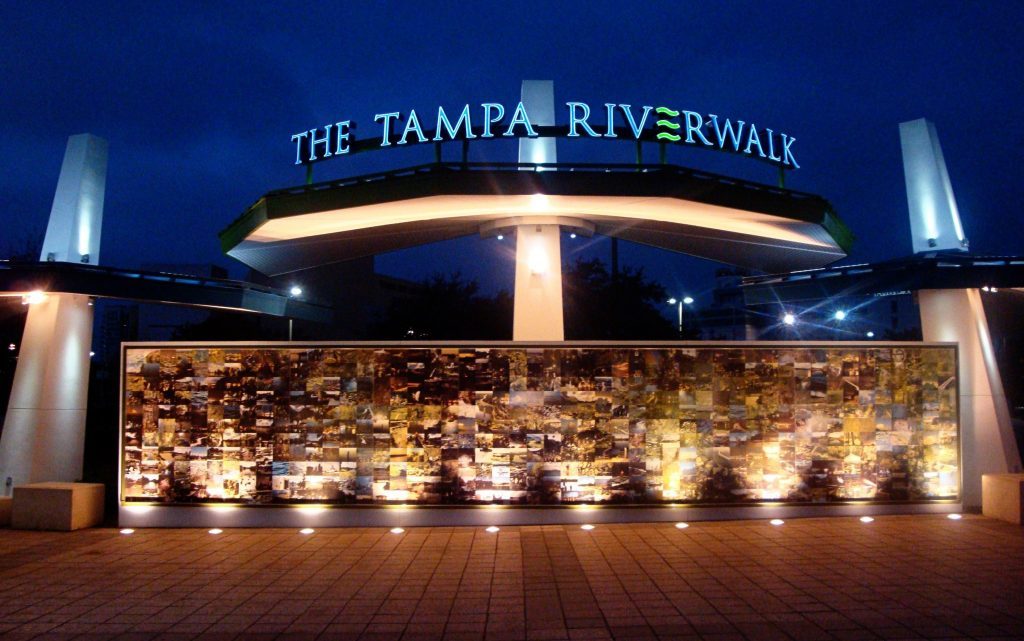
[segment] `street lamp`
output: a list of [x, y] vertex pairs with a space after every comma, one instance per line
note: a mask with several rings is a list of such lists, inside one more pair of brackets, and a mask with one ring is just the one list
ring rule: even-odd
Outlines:
[[687, 295], [678, 300], [674, 297], [668, 299], [667, 303], [671, 305], [678, 305], [678, 329], [679, 337], [682, 338], [683, 332], [683, 305], [690, 305], [694, 302], [693, 298]]

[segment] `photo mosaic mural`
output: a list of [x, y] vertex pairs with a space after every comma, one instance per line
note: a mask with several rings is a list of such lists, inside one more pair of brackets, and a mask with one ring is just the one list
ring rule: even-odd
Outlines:
[[254, 346], [186, 347], [125, 347], [122, 498], [127, 501], [179, 503], [307, 503], [550, 504], [583, 502], [658, 503], [826, 502], [854, 500], [897, 501], [954, 498], [959, 492], [956, 352], [952, 346], [776, 347], [450, 347]]

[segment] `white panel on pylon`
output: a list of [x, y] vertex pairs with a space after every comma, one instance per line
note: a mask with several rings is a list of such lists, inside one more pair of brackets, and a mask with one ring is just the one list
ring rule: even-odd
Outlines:
[[[530, 118], [531, 124], [535, 126], [550, 126], [555, 125], [555, 115], [553, 85], [553, 81], [547, 80], [523, 80], [521, 91], [521, 100]], [[557, 162], [556, 138], [519, 138], [519, 163], [553, 163]]]
[[54, 198], [48, 225], [39, 261], [50, 261], [98, 264], [106, 179], [108, 144], [106, 140], [90, 134], [80, 134], [69, 137]]
[[924, 118], [899, 124], [899, 126], [914, 253], [956, 250], [967, 251], [968, 242], [964, 234], [953, 191], [941, 148], [934, 125]]

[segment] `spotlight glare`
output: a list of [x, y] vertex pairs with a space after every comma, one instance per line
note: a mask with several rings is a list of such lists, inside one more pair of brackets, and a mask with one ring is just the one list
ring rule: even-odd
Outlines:
[[874, 338], [875, 334], [873, 331], [869, 331], [866, 333], [866, 337], [869, 338]]
[[300, 529], [299, 533], [305, 535], [309, 535], [314, 533], [316, 531], [312, 528], [307, 528]]
[[685, 529], [689, 527], [688, 523], [683, 522], [679, 522], [675, 524], [675, 528], [680, 529]]
[[595, 526], [591, 524], [584, 524], [579, 527], [583, 530], [588, 531], [594, 530]]
[[838, 321], [842, 321], [846, 319], [847, 315], [846, 311], [842, 310], [837, 310], [834, 314], [834, 318]]
[[673, 305], [677, 304], [677, 299], [675, 299], [674, 297], [667, 300], [667, 302], [668, 304]]
[[399, 527], [395, 527], [390, 530], [390, 533], [395, 534], [401, 534], [405, 532], [404, 528]]
[[958, 513], [952, 513], [947, 515], [947, 518], [951, 520], [960, 520], [962, 519], [962, 515]]
[[782, 320], [783, 324], [790, 326], [794, 325], [796, 322], [796, 318], [794, 314], [788, 312], [783, 315]]
[[293, 297], [297, 297], [301, 295], [303, 291], [301, 287], [295, 285], [290, 288], [289, 292]]
[[784, 520], [776, 518], [776, 519], [771, 519], [770, 524], [774, 526], [780, 526], [784, 524], [785, 522]]
[[486, 531], [490, 533], [496, 533], [500, 531], [500, 528], [492, 525], [486, 528]]
[[222, 533], [223, 532], [221, 529], [217, 528], [213, 528], [208, 531], [209, 534], [214, 535], [218, 535]]
[[870, 523], [874, 521], [874, 518], [870, 516], [863, 516], [858, 520], [863, 523]]
[[693, 298], [689, 296], [685, 296], [682, 300], [684, 304], [688, 305], [693, 304], [694, 300]]
[[22, 305], [34, 305], [43, 302], [46, 298], [46, 294], [41, 290], [33, 290], [22, 296]]
[[120, 530], [120, 534], [125, 535], [129, 535], [134, 533], [134, 529], [129, 528], [125, 528]]

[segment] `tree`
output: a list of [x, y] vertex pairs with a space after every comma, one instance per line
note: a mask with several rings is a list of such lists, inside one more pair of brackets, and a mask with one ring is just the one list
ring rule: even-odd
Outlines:
[[393, 301], [384, 313], [369, 328], [370, 337], [374, 339], [399, 340], [506, 340], [511, 337], [512, 323], [512, 297], [503, 290], [493, 297], [480, 295], [478, 283], [474, 280], [466, 280], [457, 272], [449, 275], [435, 274], [423, 281], [417, 292], [409, 297]]
[[646, 277], [642, 268], [623, 267], [616, 276], [610, 275], [604, 264], [598, 259], [586, 261], [579, 259], [563, 271], [563, 300], [566, 338], [581, 340], [661, 340], [678, 338], [677, 328], [659, 312], [659, 308], [668, 296], [662, 286]]

